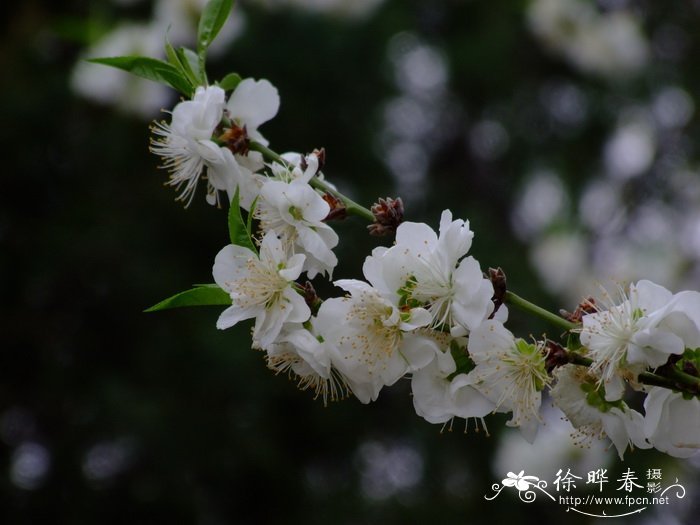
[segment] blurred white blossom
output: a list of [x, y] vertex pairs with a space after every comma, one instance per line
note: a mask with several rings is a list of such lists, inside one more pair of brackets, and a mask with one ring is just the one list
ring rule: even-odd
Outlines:
[[[127, 112], [152, 117], [175, 96], [171, 89], [151, 81], [136, 77], [126, 72], [82, 61], [78, 61], [74, 69], [71, 78], [71, 87], [80, 95], [103, 104], [113, 104]], [[136, 55], [157, 56], [162, 54], [163, 44], [163, 33], [151, 25], [145, 24], [128, 23], [118, 26], [95, 43], [85, 51], [83, 58]]]
[[531, 30], [547, 47], [570, 62], [573, 66], [584, 72], [597, 74], [606, 77], [620, 77], [638, 72], [647, 62], [649, 55], [649, 45], [641, 30], [641, 20], [631, 12], [623, 10], [603, 12], [598, 9], [595, 4], [584, 0], [533, 0], [528, 7], [528, 21]]
[[[108, 57], [138, 55], [161, 58], [165, 56], [164, 47], [166, 32], [173, 45], [193, 46], [196, 40], [198, 17], [207, 0], [158, 0], [154, 5], [152, 18], [139, 23], [133, 22], [121, 23], [112, 28], [83, 51], [82, 58]], [[112, 104], [126, 112], [150, 118], [177, 96], [171, 88], [130, 74], [124, 71], [90, 63], [81, 60], [76, 63], [71, 76], [71, 87], [77, 94], [102, 104]], [[238, 6], [229, 18], [209, 50], [210, 55], [215, 56], [229, 46], [244, 30], [245, 17]]]

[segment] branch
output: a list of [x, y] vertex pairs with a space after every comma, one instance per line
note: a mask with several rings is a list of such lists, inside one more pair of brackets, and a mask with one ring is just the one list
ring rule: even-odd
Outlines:
[[[332, 187], [326, 182], [314, 176], [310, 181], [310, 185], [315, 188], [332, 194], [340, 199], [346, 208], [347, 213], [361, 217], [371, 222], [375, 221], [374, 214], [367, 208], [357, 203]], [[250, 141], [249, 149], [260, 152], [268, 161], [273, 161], [285, 166], [289, 167], [289, 162], [275, 152], [263, 145], [254, 141]]]

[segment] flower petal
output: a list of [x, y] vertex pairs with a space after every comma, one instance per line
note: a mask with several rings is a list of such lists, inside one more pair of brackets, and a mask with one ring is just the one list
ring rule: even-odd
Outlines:
[[239, 120], [247, 126], [249, 133], [256, 131], [261, 124], [271, 119], [277, 114], [280, 104], [280, 98], [277, 89], [267, 80], [263, 79], [256, 81], [254, 79], [248, 78], [239, 83], [226, 105], [230, 118]]

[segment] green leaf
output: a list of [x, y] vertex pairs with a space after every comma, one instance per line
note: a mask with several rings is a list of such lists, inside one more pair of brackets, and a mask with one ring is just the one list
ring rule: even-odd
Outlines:
[[188, 80], [194, 90], [198, 86], [207, 84], [206, 76], [200, 66], [199, 59], [195, 52], [186, 48], [181, 47], [176, 50], [169, 41], [166, 34], [165, 46], [165, 50], [168, 58], [168, 62], [176, 68], [180, 72], [182, 76]]
[[181, 292], [145, 310], [145, 312], [153, 312], [168, 309], [191, 306], [229, 305], [232, 303], [230, 295], [213, 283], [206, 285], [198, 285], [194, 288], [186, 291]]
[[253, 201], [251, 205], [250, 210], [248, 214], [246, 225], [246, 230], [250, 238], [251, 235], [252, 237], [252, 221], [254, 217], [255, 210], [258, 202], [258, 197], [256, 197]]
[[135, 75], [154, 81], [167, 84], [190, 98], [193, 92], [192, 87], [186, 78], [182, 75], [178, 69], [169, 63], [159, 60], [147, 57], [139, 56], [121, 56], [117, 57], [106, 57], [89, 59], [88, 62], [110, 66], [127, 71]]
[[193, 72], [200, 82], [200, 85], [208, 85], [207, 77], [206, 72], [203, 68], [203, 62], [200, 62], [197, 54], [193, 51], [187, 48], [181, 48], [181, 52], [183, 53], [187, 60]]
[[190, 80], [192, 82], [196, 85], [206, 85], [207, 83], [206, 78], [201, 67], [197, 54], [193, 51], [186, 48], [182, 47], [177, 50], [178, 56], [183, 68], [183, 70]]
[[168, 58], [168, 62], [176, 68], [181, 70], [181, 65], [178, 57], [176, 52], [174, 48], [171, 44], [166, 33], [165, 45], [165, 49], [167, 58]]
[[197, 52], [202, 62], [206, 51], [226, 21], [233, 6], [233, 0], [210, 0], [204, 8], [199, 22], [197, 44]]
[[257, 250], [252, 240], [247, 228], [247, 223], [243, 219], [239, 202], [239, 191], [238, 188], [230, 204], [228, 216], [228, 224], [230, 240], [232, 244], [244, 247], [249, 249], [253, 252], [257, 254]]
[[228, 73], [222, 80], [218, 82], [219, 87], [220, 87], [226, 91], [230, 90], [234, 90], [241, 81], [242, 80], [239, 74], [235, 73]]

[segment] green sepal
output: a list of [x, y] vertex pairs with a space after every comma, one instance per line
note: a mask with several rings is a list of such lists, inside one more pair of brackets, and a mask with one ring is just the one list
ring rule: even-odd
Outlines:
[[205, 5], [200, 18], [198, 27], [197, 44], [197, 53], [202, 64], [204, 61], [204, 57], [208, 48], [224, 24], [229, 15], [233, 6], [233, 0], [211, 0]]
[[606, 394], [604, 385], [586, 381], [580, 384], [580, 388], [586, 395], [586, 400], [587, 404], [604, 413], [613, 408], [617, 408], [624, 412], [626, 409], [626, 405], [622, 400], [608, 401], [605, 398]]
[[[678, 370], [682, 372], [687, 372], [687, 368], [695, 369], [695, 371], [700, 370], [700, 348], [692, 349], [686, 348], [680, 359], [676, 361], [675, 365]], [[695, 375], [693, 372], [691, 375]]]
[[127, 71], [137, 76], [161, 83], [167, 84], [186, 96], [191, 98], [193, 89], [188, 80], [176, 67], [167, 62], [147, 57], [139, 56], [119, 56], [117, 57], [105, 57], [88, 59], [88, 62], [110, 66]]
[[398, 305], [400, 309], [411, 308], [415, 308], [424, 306], [424, 303], [414, 298], [413, 297], [413, 291], [417, 285], [417, 281], [414, 275], [409, 276], [404, 284], [397, 292], [399, 299]]
[[566, 342], [566, 349], [570, 351], [580, 351], [583, 347], [580, 341], [580, 334], [575, 332], [568, 332]]
[[193, 306], [209, 306], [232, 305], [230, 295], [215, 284], [207, 284], [205, 285], [195, 285], [195, 288], [181, 292], [154, 305], [143, 312], [152, 312], [175, 308]]
[[[257, 254], [257, 249], [252, 240], [248, 227], [248, 222], [244, 220], [241, 214], [239, 195], [238, 188], [230, 204], [228, 216], [228, 222], [229, 236], [232, 244], [247, 248]], [[252, 213], [249, 213], [249, 220]]]
[[476, 366], [465, 346], [461, 346], [453, 339], [450, 344], [450, 348], [449, 350], [456, 364], [456, 370], [446, 378], [451, 382], [458, 374], [467, 374], [473, 370]]
[[236, 73], [229, 73], [221, 80], [216, 84], [220, 87], [226, 91], [233, 90], [238, 86], [242, 79], [240, 75]]

